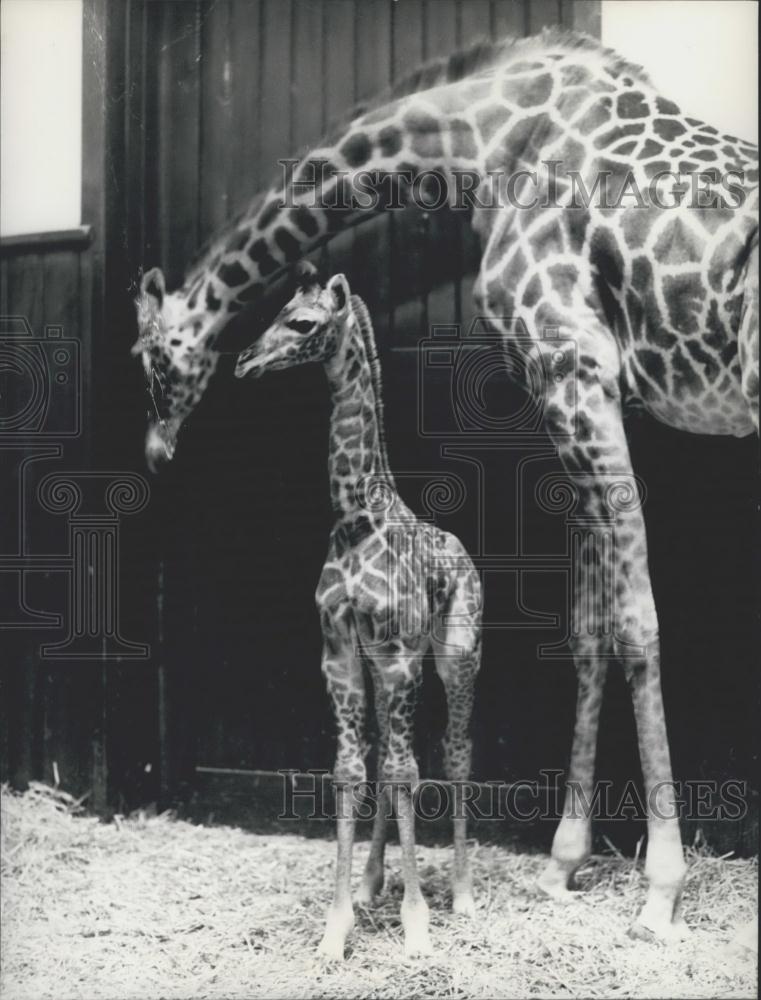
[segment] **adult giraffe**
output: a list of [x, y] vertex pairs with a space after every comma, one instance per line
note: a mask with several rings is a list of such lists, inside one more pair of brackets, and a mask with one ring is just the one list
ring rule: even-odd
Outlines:
[[[648, 568], [644, 519], [636, 502], [609, 511], [610, 487], [633, 476], [623, 418], [625, 408], [636, 405], [670, 426], [693, 432], [744, 436], [758, 429], [758, 250], [757, 149], [681, 113], [675, 104], [657, 94], [642, 71], [584, 35], [548, 31], [535, 38], [477, 47], [421, 69], [301, 160], [290, 181], [268, 190], [220, 233], [189, 271], [181, 288], [167, 295], [160, 271], [146, 272], [137, 304], [140, 336], [134, 350], [142, 356], [156, 412], [146, 438], [146, 459], [152, 468], [172, 456], [180, 426], [201, 397], [218, 360], [214, 339], [234, 314], [256, 298], [293, 262], [338, 231], [410, 192], [409, 178], [437, 170], [452, 200], [477, 195], [472, 220], [484, 250], [474, 296], [479, 310], [504, 337], [530, 338], [534, 356], [557, 350], [557, 339], [542, 340], [548, 326], [574, 349], [573, 377], [544, 385], [545, 426], [579, 495], [578, 509], [602, 533], [614, 519], [614, 636], [592, 632], [575, 640], [573, 653], [579, 681], [577, 713], [565, 806], [541, 886], [555, 898], [566, 899], [574, 873], [591, 851], [590, 816], [598, 719], [608, 658], [619, 654], [630, 685], [648, 803], [647, 899], [634, 930], [668, 940], [682, 935], [680, 898], [685, 873], [660, 685], [658, 626]], [[380, 206], [366, 195], [373, 170], [384, 193]], [[352, 194], [365, 200], [348, 208]]]

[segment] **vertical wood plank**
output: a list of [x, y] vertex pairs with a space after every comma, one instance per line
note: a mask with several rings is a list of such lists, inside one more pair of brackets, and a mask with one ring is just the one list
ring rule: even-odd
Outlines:
[[230, 15], [230, 48], [232, 68], [232, 86], [231, 135], [227, 137], [226, 153], [230, 162], [230, 209], [233, 216], [244, 208], [258, 190], [269, 182], [273, 170], [270, 164], [263, 175], [260, 163], [260, 126], [261, 116], [260, 99], [262, 91], [262, 52], [264, 44], [261, 31], [262, 9], [260, 0], [233, 0]]
[[8, 297], [8, 266], [7, 259], [3, 257], [0, 260], [0, 317], [4, 317], [9, 315]]
[[536, 34], [545, 26], [557, 25], [561, 23], [561, 19], [560, 0], [531, 0], [528, 6], [528, 34]]
[[425, 22], [426, 58], [446, 57], [456, 49], [458, 34], [459, 8], [458, 0], [427, 0], [424, 14]]
[[144, 227], [139, 265], [146, 269], [161, 263], [160, 193], [161, 189], [162, 157], [161, 126], [164, 117], [161, 111], [161, 104], [165, 89], [162, 85], [160, 52], [162, 44], [161, 29], [163, 10], [161, 5], [146, 0], [142, 21], [144, 35], [143, 44], [145, 53], [144, 98], [142, 109], [142, 142], [144, 153], [142, 182]]
[[200, 50], [201, 60], [200, 98], [199, 237], [203, 242], [232, 215], [230, 208], [230, 174], [231, 158], [226, 152], [233, 143], [233, 69], [230, 32], [232, 19], [232, 8], [229, 0], [205, 8], [201, 24]]
[[129, 275], [134, 280], [143, 261], [145, 241], [145, 186], [146, 164], [145, 119], [147, 95], [146, 88], [146, 72], [147, 9], [144, 0], [129, 0], [128, 9], [125, 65], [125, 109], [124, 132], [125, 166], [125, 253]]
[[261, 116], [260, 129], [259, 176], [265, 185], [281, 174], [277, 160], [290, 156], [291, 131], [290, 110], [292, 5], [290, 0], [263, 0], [262, 16], [261, 85], [260, 100]]
[[[423, 261], [427, 246], [427, 232], [428, 220], [421, 211], [406, 211], [394, 213], [391, 220], [390, 301], [393, 305], [393, 314], [389, 325], [392, 344], [402, 344], [416, 341], [424, 331], [425, 319], [425, 305], [423, 277]], [[411, 72], [424, 61], [423, 0], [408, 0], [394, 6], [392, 21], [392, 80], [397, 81]]]
[[601, 37], [602, 19], [602, 10], [600, 0], [561, 0], [561, 23], [566, 27], [587, 33], [598, 39]]
[[[194, 1], [185, 3], [161, 5], [159, 12], [158, 92], [158, 175], [160, 234], [160, 257], [170, 287], [179, 282], [189, 261], [200, 244], [201, 160], [201, 125], [203, 118], [201, 95], [201, 35], [204, 15], [209, 15], [209, 6]], [[183, 702], [191, 685], [187, 676], [187, 648], [192, 644], [197, 646], [192, 603], [185, 599], [183, 573], [188, 567], [180, 560], [175, 560], [163, 583], [163, 603], [155, 609], [157, 620], [156, 640], [165, 628], [170, 641], [156, 644], [160, 668], [166, 668], [167, 696], [171, 709]], [[171, 549], [192, 508], [167, 491], [158, 510], [159, 528], [163, 527], [159, 545], [159, 558]], [[162, 760], [162, 787], [178, 787], [180, 776], [176, 753], [168, 765]], [[172, 739], [179, 747], [183, 742], [182, 726], [178, 725], [172, 731]], [[171, 507], [170, 497], [177, 504], [175, 518], [167, 529], [166, 516]], [[159, 568], [155, 565], [157, 585]], [[169, 715], [174, 721], [175, 713], [170, 710]]]
[[[472, 228], [463, 216], [461, 230], [461, 275], [459, 293], [460, 321], [466, 330], [473, 316], [472, 290], [474, 281], [474, 276], [480, 264], [481, 250], [478, 239]], [[492, 12], [490, 6], [481, 0], [461, 4], [461, 13], [459, 39], [459, 45], [464, 48], [490, 36], [492, 25]]]
[[[82, 426], [89, 426], [92, 419], [92, 394], [90, 389], [92, 381], [90, 369], [91, 362], [87, 348], [92, 336], [93, 319], [94, 269], [93, 255], [88, 252], [79, 255], [79, 314], [80, 334], [82, 345], [81, 370], [81, 404]], [[82, 450], [85, 456], [87, 444], [85, 440]]]
[[[324, 45], [325, 41], [323, 27], [323, 0], [304, 0], [293, 5], [292, 44], [291, 111], [291, 135], [288, 157], [298, 158], [324, 138], [325, 118], [323, 83], [326, 55]], [[309, 256], [316, 267], [324, 258], [324, 251], [319, 250]]]
[[79, 263], [80, 253], [76, 251], [52, 251], [40, 256], [40, 264], [42, 271], [42, 313], [46, 324], [62, 325], [64, 337], [78, 337], [80, 330], [79, 274]]
[[[459, 214], [446, 208], [430, 214], [425, 252], [425, 269], [424, 282], [427, 293], [426, 310], [428, 330], [433, 325], [455, 322], [458, 310], [459, 294], [458, 286], [461, 255], [461, 240], [460, 227], [468, 222]], [[446, 57], [457, 48], [458, 26], [458, 0], [428, 0], [425, 9], [425, 34], [427, 46], [426, 58]]]
[[[324, 110], [325, 130], [328, 135], [334, 134], [336, 124], [347, 116], [348, 111], [356, 102], [355, 59], [355, 5], [333, 0], [326, 0], [324, 7], [323, 37], [326, 55], [324, 69]], [[346, 230], [334, 237], [322, 253], [322, 267], [331, 274], [340, 271], [351, 274], [354, 233]]]
[[461, 37], [463, 46], [468, 46], [479, 40], [489, 40], [492, 35], [492, 6], [489, 0], [469, 0], [461, 5]]
[[494, 37], [498, 40], [508, 36], [521, 37], [526, 34], [528, 19], [526, 6], [527, 0], [493, 0], [493, 11], [492, 18]]
[[35, 253], [25, 253], [9, 258], [8, 263], [8, 307], [10, 315], [25, 317], [35, 336], [42, 336], [44, 309], [44, 270], [43, 255]]
[[[80, 311], [79, 253], [70, 251], [48, 252], [41, 258], [42, 278], [42, 312], [44, 325], [61, 326], [63, 338], [79, 340], [80, 346], [80, 360], [83, 353], [82, 348], [87, 349], [87, 343], [82, 344], [82, 333]], [[64, 427], [68, 424], [68, 416], [75, 401], [72, 397], [77, 393], [78, 387], [73, 379], [64, 385], [56, 386], [50, 394], [49, 410], [51, 426]], [[78, 443], [70, 442], [67, 447], [66, 458], [71, 461], [78, 450]], [[62, 349], [69, 350], [64, 344]], [[40, 329], [38, 336], [43, 335]], [[81, 380], [81, 370], [78, 374]]]
[[322, 138], [325, 125], [323, 118], [323, 82], [324, 77], [323, 24], [322, 4], [316, 0], [302, 0], [293, 6], [293, 51], [296, 57], [293, 62], [291, 87], [292, 103], [291, 146], [288, 155], [294, 157]]
[[[92, 752], [93, 740], [105, 742], [109, 735], [95, 721], [100, 715], [103, 696], [99, 668], [94, 672], [82, 663], [41, 661], [38, 651], [40, 636], [30, 637], [27, 652], [28, 689], [33, 700], [32, 723], [34, 734], [32, 762], [35, 776], [52, 784], [57, 776], [63, 788], [74, 794], [82, 794], [92, 787], [93, 763]], [[77, 339], [81, 346], [79, 381], [57, 386], [50, 395], [49, 418], [52, 426], [66, 426], [73, 395], [79, 391], [90, 397], [92, 380], [89, 370], [92, 335], [90, 319], [92, 285], [82, 281], [82, 257], [91, 258], [91, 252], [50, 251], [42, 255], [41, 326], [60, 325], [64, 339]], [[28, 544], [37, 552], [60, 552], [62, 527], [60, 519], [47, 517], [35, 508], [30, 508], [28, 521], [32, 536]], [[84, 441], [79, 439], [66, 442], [62, 465], [56, 465], [55, 469], [87, 466], [82, 454]], [[108, 791], [104, 772], [98, 775], [99, 794], [94, 799], [97, 809], [107, 810]], [[86, 436], [89, 425], [82, 422]]]
[[[12, 779], [16, 785], [23, 788], [39, 774], [41, 738], [40, 716], [41, 702], [40, 678], [34, 653], [34, 643], [30, 634], [20, 631], [6, 634], [4, 656], [11, 669], [6, 678], [7, 694], [13, 705], [12, 760]], [[42, 337], [44, 324], [44, 257], [38, 253], [23, 253], [9, 259], [7, 263], [7, 302], [9, 315], [26, 318], [36, 339]], [[33, 551], [34, 540], [30, 525], [30, 519], [27, 515], [24, 519], [23, 536], [13, 540], [24, 551]], [[21, 458], [22, 454], [20, 449], [16, 454]]]
[[[389, 278], [390, 222], [388, 213], [382, 213], [375, 218], [360, 224], [354, 235], [353, 253], [352, 286], [365, 300], [372, 316], [377, 341], [381, 352], [389, 347], [389, 305], [390, 297]], [[355, 37], [356, 98], [363, 102], [373, 99], [389, 86], [391, 71], [391, 8], [385, 3], [357, 5]]]
[[200, 21], [201, 9], [197, 0], [186, 3], [172, 3], [162, 6], [159, 64], [160, 117], [159, 122], [159, 158], [161, 166], [159, 177], [159, 199], [161, 258], [169, 287], [178, 284], [199, 243], [198, 203], [199, 199]]

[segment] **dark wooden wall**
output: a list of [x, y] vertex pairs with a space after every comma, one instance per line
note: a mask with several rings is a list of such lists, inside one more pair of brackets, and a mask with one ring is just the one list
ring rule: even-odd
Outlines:
[[[75, 433], [71, 418], [79, 393], [83, 428], [91, 418], [93, 265], [90, 232], [84, 229], [3, 240], [0, 264], [0, 345], [3, 355], [0, 393], [3, 419], [0, 428], [0, 568], [2, 669], [0, 762], [3, 780], [13, 779], [19, 786], [34, 778], [54, 782], [54, 762], [64, 785], [81, 793], [89, 790], [104, 805], [104, 792], [96, 762], [102, 757], [102, 663], [44, 661], [39, 655], [40, 643], [62, 638], [62, 632], [35, 629], [33, 616], [21, 608], [18, 571], [8, 562], [13, 553], [24, 552], [44, 560], [66, 552], [68, 545], [66, 520], [47, 517], [36, 498], [37, 486], [45, 474], [89, 467], [91, 459], [89, 434]], [[50, 361], [50, 376], [45, 385], [47, 417], [40, 425], [16, 425], [14, 417], [30, 398], [31, 383], [11, 343], [42, 345], [45, 366]], [[28, 575], [24, 582], [24, 602], [33, 609], [60, 611], [65, 599], [61, 574], [45, 571]], [[55, 384], [51, 347], [58, 343], [68, 351], [72, 339], [80, 345], [79, 363], [66, 368], [71, 376], [66, 384]], [[46, 328], [57, 327], [63, 339], [46, 343]]]
[[[576, 0], [187, 0], [87, 1], [86, 35], [95, 69], [86, 67], [87, 189], [96, 238], [91, 253], [102, 279], [93, 312], [92, 446], [95, 462], [141, 472], [145, 411], [139, 367], [127, 354], [136, 332], [130, 298], [139, 268], [159, 264], [174, 285], [199, 244], [273, 177], [276, 161], [317, 140], [347, 107], [377, 91], [424, 60], [485, 36], [530, 33], [551, 22], [599, 33], [599, 3]], [[330, 525], [325, 462], [327, 403], [321, 371], [306, 369], [273, 376], [253, 389], [232, 379], [229, 357], [182, 435], [173, 464], [152, 484], [149, 508], [129, 527], [124, 616], [133, 636], [152, 642], [151, 659], [142, 666], [104, 667], [102, 700], [109, 803], [186, 800], [201, 788], [205, 807], [220, 814], [223, 795], [212, 776], [224, 772], [249, 793], [249, 772], [331, 766], [334, 747], [330, 713], [319, 670], [320, 634], [312, 600]], [[647, 482], [651, 561], [663, 639], [664, 685], [677, 778], [752, 777], [757, 749], [755, 660], [757, 589], [753, 568], [754, 443], [689, 437], [641, 421], [631, 428], [636, 470]], [[372, 310], [383, 361], [391, 458], [409, 504], [421, 511], [423, 486], [437, 475], [459, 474], [469, 489], [469, 503], [437, 519], [475, 550], [482, 516], [491, 553], [510, 551], [519, 452], [503, 455], [463, 449], [483, 462], [486, 488], [478, 506], [474, 465], [442, 454], [443, 440], [418, 436], [418, 341], [434, 323], [469, 323], [476, 250], [473, 235], [451, 213], [407, 214], [370, 223], [336, 240], [323, 255], [324, 267], [344, 271]], [[481, 780], [529, 778], [566, 764], [573, 722], [575, 679], [570, 661], [538, 662], [537, 645], [557, 639], [557, 629], [519, 628], [487, 633], [476, 710], [475, 776]], [[601, 775], [621, 782], [638, 771], [634, 730], [623, 680], [612, 672], [601, 741]], [[443, 717], [443, 695], [428, 670], [420, 715], [418, 751], [424, 773], [436, 773]], [[487, 619], [519, 618], [515, 586], [507, 574], [487, 576]], [[564, 525], [527, 506], [524, 528], [537, 551], [561, 551]], [[565, 600], [561, 578], [544, 573], [531, 579], [526, 599], [533, 610], [557, 611]], [[448, 373], [427, 372], [436, 419], [444, 419]], [[496, 408], [520, 406], [520, 394], [505, 381], [490, 388]], [[235, 320], [243, 341], [280, 302]]]

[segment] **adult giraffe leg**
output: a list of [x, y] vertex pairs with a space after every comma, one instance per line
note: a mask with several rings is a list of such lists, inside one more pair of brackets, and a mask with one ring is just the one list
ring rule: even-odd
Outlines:
[[334, 774], [337, 826], [337, 854], [335, 892], [327, 913], [325, 931], [318, 950], [332, 960], [343, 960], [346, 939], [354, 924], [354, 915], [351, 897], [351, 863], [359, 792], [366, 779], [364, 735], [366, 697], [360, 659], [355, 655], [351, 637], [343, 637], [345, 641], [325, 631], [322, 668], [336, 717], [338, 746]]
[[387, 783], [396, 815], [402, 858], [404, 893], [401, 910], [405, 952], [408, 956], [431, 954], [428, 907], [420, 889], [415, 850], [415, 818], [413, 798], [419, 779], [418, 767], [413, 752], [413, 735], [414, 713], [418, 693], [422, 680], [422, 649], [411, 648], [400, 652], [395, 646], [375, 650], [367, 655], [382, 676], [388, 712], [388, 750], [380, 780]]
[[390, 790], [381, 779], [388, 751], [388, 711], [386, 695], [378, 669], [373, 665], [371, 669], [375, 694], [375, 710], [379, 731], [379, 738], [377, 772], [378, 776], [376, 806], [370, 850], [361, 885], [356, 896], [357, 903], [369, 907], [384, 885], [384, 858], [388, 821], [390, 817], [391, 803]]
[[437, 671], [445, 687], [448, 710], [447, 729], [443, 741], [445, 777], [452, 783], [453, 805], [453, 830], [452, 907], [454, 912], [475, 917], [471, 875], [467, 856], [466, 833], [467, 820], [464, 808], [463, 785], [470, 778], [472, 751], [470, 731], [475, 681], [480, 665], [481, 647], [481, 588], [478, 573], [474, 570], [465, 577], [459, 575], [447, 610], [442, 617], [433, 644]]
[[590, 855], [592, 842], [591, 827], [594, 796], [594, 782], [598, 727], [608, 661], [603, 658], [606, 649], [593, 642], [573, 642], [578, 685], [575, 726], [564, 801], [563, 814], [553, 839], [551, 858], [539, 881], [540, 888], [549, 895], [562, 902], [571, 900], [575, 873]]
[[[660, 681], [658, 626], [648, 567], [645, 525], [638, 497], [624, 429], [617, 380], [597, 373], [594, 363], [585, 362], [572, 386], [554, 384], [548, 391], [546, 422], [562, 462], [579, 494], [575, 516], [584, 519], [587, 536], [596, 541], [596, 603], [604, 602], [605, 580], [609, 578], [613, 601], [613, 637], [616, 655], [622, 660], [632, 696], [648, 811], [648, 844], [645, 870], [649, 883], [647, 901], [633, 929], [665, 939], [681, 936], [685, 928], [678, 911], [686, 868], [682, 851]], [[584, 647], [605, 654], [605, 623], [593, 621], [576, 623], [581, 633], [575, 653], [580, 686], [572, 764], [584, 785], [591, 789], [598, 717], [605, 669]], [[542, 882], [557, 894], [563, 880], [569, 881], [579, 861], [589, 850], [589, 816], [575, 819], [564, 812], [549, 868]], [[577, 587], [576, 604], [583, 603], [588, 582], [576, 566]], [[606, 545], [612, 545], [608, 561]]]

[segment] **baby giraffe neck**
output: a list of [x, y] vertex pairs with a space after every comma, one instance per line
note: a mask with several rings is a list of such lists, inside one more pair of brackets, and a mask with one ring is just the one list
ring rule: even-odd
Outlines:
[[346, 517], [373, 509], [375, 505], [367, 493], [368, 486], [380, 484], [395, 491], [385, 452], [379, 381], [376, 374], [377, 360], [369, 355], [366, 334], [355, 312], [351, 312], [334, 356], [325, 365], [332, 401], [329, 442], [329, 473], [331, 501], [334, 510], [339, 517]]

